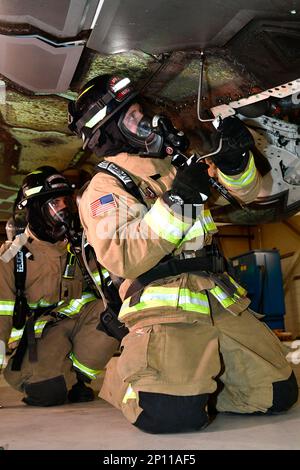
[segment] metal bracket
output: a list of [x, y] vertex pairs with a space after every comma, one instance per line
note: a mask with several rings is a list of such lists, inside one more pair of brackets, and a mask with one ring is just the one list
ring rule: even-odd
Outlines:
[[300, 92], [300, 78], [295, 80], [275, 87], [248, 97], [249, 98], [243, 98], [237, 101], [233, 101], [228, 104], [224, 104], [211, 108], [211, 111], [215, 117], [220, 117], [223, 119], [227, 117], [235, 114], [237, 109], [245, 106], [251, 104], [264, 100], [268, 99], [269, 97], [282, 98], [295, 94]]

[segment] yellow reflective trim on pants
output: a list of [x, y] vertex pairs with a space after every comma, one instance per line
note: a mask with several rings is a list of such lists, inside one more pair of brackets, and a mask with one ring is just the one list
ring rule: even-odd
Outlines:
[[226, 184], [229, 187], [243, 187], [249, 185], [254, 179], [256, 175], [256, 169], [253, 156], [251, 152], [250, 153], [250, 157], [248, 165], [248, 169], [238, 178], [234, 178], [221, 172], [220, 171], [221, 178]]
[[180, 242], [184, 235], [190, 227], [190, 224], [185, 223], [181, 219], [177, 217], [164, 206], [162, 202], [158, 199], [144, 217], [144, 220], [146, 223], [157, 236], [166, 240], [175, 245], [176, 245]]
[[82, 297], [79, 299], [73, 299], [70, 301], [68, 305], [64, 306], [59, 309], [56, 309], [57, 312], [65, 315], [70, 317], [79, 313], [83, 306], [92, 301], [97, 300], [96, 296], [92, 293], [83, 293]]
[[0, 302], [0, 316], [12, 316], [14, 311], [14, 309], [15, 301], [3, 300], [1, 301]]
[[172, 287], [174, 288], [165, 287], [159, 286], [161, 287], [152, 287], [146, 288], [137, 304], [133, 306], [129, 307], [130, 298], [126, 299], [123, 304], [120, 311], [119, 316], [121, 318], [130, 313], [136, 312], [151, 308], [159, 308], [163, 307], [178, 308], [187, 311], [196, 312], [200, 314], [208, 315], [210, 312], [208, 299], [206, 294], [201, 292], [199, 293], [193, 292], [186, 288]]
[[130, 383], [125, 394], [123, 398], [122, 403], [126, 404], [129, 399], [133, 399], [135, 400], [137, 399], [137, 395], [132, 388], [131, 384]]
[[73, 364], [74, 369], [75, 368], [81, 372], [85, 375], [92, 379], [96, 379], [102, 371], [103, 370], [96, 370], [89, 368], [86, 366], [85, 366], [78, 361], [73, 352], [69, 354], [69, 357]]

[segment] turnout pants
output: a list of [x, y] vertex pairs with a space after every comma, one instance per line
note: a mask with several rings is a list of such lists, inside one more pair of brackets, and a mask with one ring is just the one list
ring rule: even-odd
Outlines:
[[211, 322], [175, 323], [152, 324], [141, 328], [137, 324], [122, 341], [122, 352], [119, 358], [113, 357], [108, 364], [103, 386], [100, 392], [100, 396], [121, 410], [126, 418], [142, 430], [153, 433], [190, 431], [200, 429], [208, 424], [208, 401], [214, 394], [216, 411], [240, 413], [257, 413], [278, 412], [286, 410], [297, 401], [298, 389], [297, 384], [280, 342], [268, 327], [247, 310], [236, 317], [229, 313], [217, 302], [213, 296], [209, 295], [211, 310]]
[[25, 354], [20, 371], [11, 370], [13, 355], [10, 359], [4, 373], [6, 381], [14, 388], [29, 395], [33, 389], [34, 395], [44, 397], [45, 404], [62, 404], [66, 399], [67, 389], [76, 382], [76, 372], [86, 379], [93, 379], [97, 377], [118, 348], [118, 341], [97, 329], [100, 319], [100, 315], [103, 311], [103, 304], [101, 300], [87, 303], [77, 315], [72, 318], [59, 319], [47, 324], [43, 331], [42, 337], [37, 340], [37, 352], [38, 358], [37, 362], [30, 362], [28, 356], [28, 348]]

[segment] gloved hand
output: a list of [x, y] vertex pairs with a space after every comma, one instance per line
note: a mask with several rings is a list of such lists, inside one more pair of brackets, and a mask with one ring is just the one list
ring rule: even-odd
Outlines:
[[184, 203], [189, 204], [201, 204], [207, 200], [210, 194], [209, 176], [207, 171], [208, 167], [204, 162], [196, 163], [196, 157], [190, 164], [178, 168], [176, 176], [172, 184], [171, 190], [169, 193], [169, 197], [172, 202], [172, 195], [175, 196], [173, 204], [176, 200], [176, 196], [179, 196]]
[[249, 158], [249, 148], [254, 145], [254, 140], [250, 132], [241, 120], [234, 116], [226, 118], [222, 121], [218, 130], [222, 138], [222, 147], [219, 153], [211, 157], [212, 160], [217, 167], [224, 173], [230, 175], [234, 175], [243, 172], [247, 165]]

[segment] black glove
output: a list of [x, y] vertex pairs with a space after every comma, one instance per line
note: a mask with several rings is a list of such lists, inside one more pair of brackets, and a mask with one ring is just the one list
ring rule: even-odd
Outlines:
[[93, 401], [95, 398], [94, 393], [92, 388], [86, 386], [83, 381], [78, 381], [77, 383], [73, 385], [71, 389], [68, 393], [68, 400], [73, 403], [77, 403]]
[[221, 133], [222, 141], [222, 147], [219, 153], [211, 157], [212, 160], [217, 167], [224, 173], [230, 175], [235, 175], [244, 171], [247, 165], [249, 158], [249, 148], [254, 145], [254, 140], [250, 132], [244, 124], [237, 117], [234, 116], [223, 119], [217, 132]]
[[202, 162], [196, 163], [196, 159], [189, 164], [178, 168], [176, 176], [172, 184], [171, 190], [166, 193], [169, 206], [176, 203], [183, 204], [201, 204], [207, 200], [210, 194], [209, 176], [207, 170], [209, 166]]

